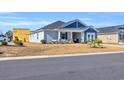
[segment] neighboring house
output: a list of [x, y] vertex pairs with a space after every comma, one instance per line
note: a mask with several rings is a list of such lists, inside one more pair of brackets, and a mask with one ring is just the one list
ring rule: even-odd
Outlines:
[[10, 41], [10, 39], [6, 37], [6, 36], [1, 34], [0, 37], [0, 41], [8, 41], [6, 42]]
[[83, 42], [87, 42], [92, 39], [97, 38], [97, 36], [98, 30], [97, 30], [93, 27], [87, 25], [81, 22], [80, 20], [76, 19], [68, 22], [58, 21], [57, 21], [41, 28], [33, 32], [29, 35], [29, 41], [31, 42], [35, 42], [40, 43], [41, 40], [45, 40], [48, 43], [54, 41], [61, 41], [59, 40], [71, 41], [77, 43]]
[[17, 39], [21, 40], [23, 42], [29, 42], [29, 37], [28, 39], [30, 32], [30, 30], [29, 29], [21, 28], [14, 28], [13, 31], [13, 41]]
[[98, 35], [98, 38], [104, 42], [102, 43], [122, 43], [124, 40], [124, 25], [118, 25], [116, 26], [112, 26], [108, 27], [98, 28], [99, 32], [100, 31]]

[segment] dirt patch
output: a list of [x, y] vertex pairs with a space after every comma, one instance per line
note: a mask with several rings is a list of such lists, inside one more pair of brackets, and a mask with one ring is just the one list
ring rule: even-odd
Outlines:
[[0, 55], [2, 57], [8, 57], [23, 56], [29, 56], [44, 55], [50, 55], [65, 54], [70, 54], [74, 53], [72, 54], [79, 53], [89, 53], [100, 52], [115, 51], [124, 51], [124, 48], [112, 47], [108, 46], [103, 48], [91, 48], [85, 44], [35, 44], [29, 43], [31, 44], [27, 43], [29, 44], [23, 44], [25, 45], [24, 47], [6, 46], [0, 46], [0, 51], [4, 52], [1, 54]]

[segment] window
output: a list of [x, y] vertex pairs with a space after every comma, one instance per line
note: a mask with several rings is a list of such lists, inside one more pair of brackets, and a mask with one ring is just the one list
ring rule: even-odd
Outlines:
[[37, 39], [39, 39], [39, 36], [37, 32]]
[[124, 40], [124, 33], [122, 39]]
[[16, 36], [15, 35], [15, 40], [18, 41], [20, 39]]
[[24, 37], [24, 42], [26, 42], [26, 39]]
[[124, 36], [123, 38], [124, 34], [120, 33], [119, 36], [119, 40], [124, 40]]
[[61, 39], [66, 39], [67, 41], [67, 32], [61, 32]]
[[92, 35], [91, 38], [94, 39], [94, 35]]
[[90, 34], [88, 34], [88, 39], [90, 39]]

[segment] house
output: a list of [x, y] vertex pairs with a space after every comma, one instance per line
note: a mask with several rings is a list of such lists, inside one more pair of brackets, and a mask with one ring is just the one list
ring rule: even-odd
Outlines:
[[111, 26], [107, 27], [98, 28], [99, 31], [98, 38], [104, 42], [102, 43], [114, 43], [118, 44], [119, 43], [123, 43], [124, 41], [124, 25], [119, 25], [115, 26]]
[[6, 42], [10, 41], [10, 39], [6, 37], [6, 36], [1, 34], [0, 37], [0, 41], [8, 41]]
[[30, 30], [25, 28], [14, 28], [13, 31], [13, 41], [17, 39], [21, 40], [23, 42], [29, 42], [29, 37], [28, 39], [30, 32]]
[[76, 19], [68, 22], [58, 21], [57, 21], [53, 23], [47, 25], [39, 29], [36, 29], [38, 30], [32, 32], [29, 36], [29, 41], [31, 42], [35, 42], [40, 43], [41, 40], [45, 40], [48, 44], [49, 43], [53, 41], [71, 41], [76, 43], [87, 42], [91, 40], [92, 39], [97, 38], [97, 36], [98, 30], [91, 26], [89, 26], [80, 21], [81, 20]]

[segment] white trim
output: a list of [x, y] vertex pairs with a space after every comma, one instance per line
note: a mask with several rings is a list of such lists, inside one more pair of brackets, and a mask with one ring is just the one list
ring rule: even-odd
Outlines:
[[73, 41], [73, 33], [71, 31], [70, 34], [71, 32], [70, 36], [71, 34], [70, 38], [71, 36], [71, 41]]
[[99, 30], [92, 26], [88, 27], [91, 28], [97, 31], [97, 32], [101, 32]]
[[66, 28], [62, 29], [56, 29], [55, 31], [68, 32], [84, 32], [88, 29], [90, 28], [88, 27], [86, 27], [82, 29], [64, 29]]
[[81, 32], [81, 41], [84, 42], [84, 32]]
[[87, 27], [89, 25], [84, 24], [83, 22], [78, 19], [77, 19], [70, 21], [61, 26], [63, 28], [75, 22], [79, 22], [83, 25]]
[[61, 32], [58, 31], [58, 42], [61, 38]]

